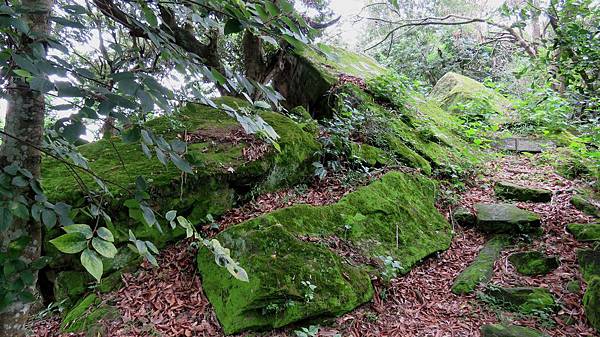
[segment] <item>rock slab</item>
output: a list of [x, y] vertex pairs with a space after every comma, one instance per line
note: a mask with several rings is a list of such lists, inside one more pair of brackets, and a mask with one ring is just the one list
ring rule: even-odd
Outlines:
[[496, 184], [494, 189], [497, 196], [505, 200], [512, 200], [530, 202], [549, 202], [552, 197], [552, 191], [547, 189], [537, 188], [528, 187], [508, 182], [501, 181]]
[[484, 337], [546, 337], [543, 333], [537, 330], [526, 327], [519, 326], [515, 325], [491, 324], [489, 325], [485, 325], [481, 327], [481, 336]]
[[510, 234], [529, 233], [540, 227], [541, 223], [540, 217], [536, 213], [521, 209], [511, 204], [476, 204], [475, 206], [477, 217], [476, 227], [481, 231], [487, 233], [501, 233]]
[[547, 288], [523, 287], [500, 287], [494, 286], [486, 289], [485, 294], [493, 299], [493, 302], [498, 305], [509, 311], [516, 312], [527, 315], [542, 312], [553, 312], [556, 308], [556, 303], [553, 296]]
[[520, 274], [527, 275], [542, 275], [550, 272], [559, 267], [559, 259], [555, 256], [549, 256], [537, 251], [527, 251], [523, 252], [515, 253], [509, 256], [509, 260]]
[[600, 241], [600, 223], [580, 224], [574, 224], [576, 223], [567, 225], [568, 231], [572, 233], [575, 238], [579, 241], [585, 242], [596, 241]]

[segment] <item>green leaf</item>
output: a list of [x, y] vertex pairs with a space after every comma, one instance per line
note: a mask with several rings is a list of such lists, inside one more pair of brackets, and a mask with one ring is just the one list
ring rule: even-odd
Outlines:
[[103, 270], [103, 264], [101, 260], [97, 254], [93, 251], [89, 249], [85, 249], [81, 255], [80, 259], [82, 264], [87, 271], [98, 281], [100, 281], [102, 276]]
[[173, 221], [175, 219], [177, 212], [176, 210], [171, 210], [166, 213], [165, 217], [167, 220], [168, 221]]
[[152, 225], [156, 223], [156, 219], [154, 213], [154, 211], [149, 207], [142, 205], [140, 205], [140, 208], [142, 211], [144, 219], [148, 225], [152, 226]]
[[114, 237], [111, 231], [105, 227], [99, 227], [97, 231], [97, 235], [104, 240], [108, 241], [109, 242], [114, 242]]
[[95, 250], [101, 255], [108, 258], [114, 258], [117, 253], [117, 250], [113, 243], [104, 240], [97, 237], [92, 238], [92, 245]]
[[51, 228], [55, 226], [57, 221], [57, 217], [55, 212], [52, 210], [48, 209], [44, 209], [41, 214], [42, 221], [47, 228]]
[[9, 208], [12, 214], [26, 221], [29, 217], [29, 211], [27, 207], [23, 204], [14, 200], [9, 202]]
[[72, 224], [74, 225], [64, 226], [63, 229], [68, 233], [81, 233], [86, 239], [90, 239], [91, 238], [93, 234], [92, 230], [90, 226], [86, 224]]
[[151, 242], [149, 241], [145, 241], [146, 246], [147, 246], [150, 251], [156, 254], [160, 253], [159, 252], [158, 248]]
[[241, 32], [244, 29], [242, 25], [238, 19], [232, 18], [227, 21], [224, 28], [224, 34], [227, 35]]
[[17, 75], [21, 77], [27, 78], [32, 77], [32, 74], [26, 70], [22, 69], [14, 69], [13, 72]]
[[265, 3], [267, 10], [271, 16], [275, 16], [279, 15], [280, 12], [278, 8], [273, 2], [269, 1], [265, 1]]
[[73, 233], [68, 233], [51, 240], [50, 241], [57, 249], [64, 253], [69, 254], [74, 254], [86, 249], [87, 245], [87, 241], [85, 237], [82, 233], [76, 232], [71, 232]]
[[217, 82], [221, 85], [225, 85], [227, 83], [227, 79], [218, 71], [214, 68], [211, 68], [211, 73], [214, 77]]
[[170, 153], [170, 157], [173, 163], [182, 171], [189, 174], [193, 173], [193, 170], [190, 164], [185, 160], [178, 155], [174, 153]]
[[12, 224], [13, 220], [13, 216], [11, 212], [8, 208], [2, 207], [0, 207], [0, 232], [5, 230]]
[[150, 26], [155, 27], [159, 26], [158, 25], [158, 21], [156, 16], [152, 10], [148, 6], [144, 5], [142, 8], [142, 10], [146, 19]]

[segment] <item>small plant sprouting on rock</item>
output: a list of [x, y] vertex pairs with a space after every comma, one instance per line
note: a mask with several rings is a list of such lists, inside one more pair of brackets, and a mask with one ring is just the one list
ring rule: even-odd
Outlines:
[[305, 300], [307, 303], [311, 302], [314, 298], [314, 292], [317, 287], [317, 286], [313, 284], [309, 281], [302, 281], [301, 283], [305, 288], [304, 296]]
[[384, 270], [381, 275], [386, 282], [398, 276], [398, 274], [403, 272], [404, 268], [401, 265], [399, 261], [395, 260], [394, 260], [392, 256], [379, 256], [379, 260], [380, 259], [383, 261], [384, 265]]

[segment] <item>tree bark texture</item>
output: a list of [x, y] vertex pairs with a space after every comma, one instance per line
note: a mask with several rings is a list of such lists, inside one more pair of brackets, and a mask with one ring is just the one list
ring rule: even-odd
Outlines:
[[[36, 179], [40, 177], [41, 161], [41, 155], [39, 151], [27, 144], [34, 145], [40, 147], [42, 143], [45, 108], [44, 95], [31, 89], [23, 79], [15, 77], [8, 83], [7, 95], [8, 107], [4, 131], [15, 138], [4, 136], [0, 151], [0, 166], [3, 167], [12, 163], [18, 163], [21, 167], [30, 171]], [[27, 11], [23, 18], [31, 29], [29, 36], [23, 36], [20, 43], [19, 49], [28, 52], [28, 47], [34, 40], [43, 43], [50, 30], [49, 18], [53, 2], [52, 0], [22, 0], [21, 4]], [[16, 220], [4, 231], [0, 232], [0, 251], [6, 251], [9, 243], [22, 236], [28, 236], [32, 239], [25, 249], [21, 258], [28, 264], [40, 257], [42, 240], [41, 235], [41, 224], [34, 221], [21, 221]], [[0, 313], [0, 337], [17, 337], [25, 335], [25, 326], [35, 303], [30, 303], [17, 299]], [[37, 271], [34, 271], [34, 285], [29, 290], [34, 296], [39, 297], [35, 284], [37, 283]]]

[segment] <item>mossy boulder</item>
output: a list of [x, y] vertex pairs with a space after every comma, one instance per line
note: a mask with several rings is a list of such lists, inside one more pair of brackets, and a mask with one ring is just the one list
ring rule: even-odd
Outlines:
[[[171, 162], [164, 166], [157, 158], [148, 159], [137, 142], [129, 144], [117, 138], [102, 140], [81, 146], [77, 149], [88, 159], [90, 168], [98, 175], [114, 183], [106, 185], [115, 197], [108, 207], [113, 222], [108, 227], [113, 233], [117, 244], [129, 242], [128, 231], [132, 230], [138, 239], [149, 240], [159, 247], [184, 235], [182, 231], [160, 230], [155, 226], [148, 226], [137, 203], [127, 201], [134, 197], [114, 184], [135, 190], [136, 176], [141, 175], [146, 179], [150, 196], [150, 205], [156, 212], [163, 213], [174, 208], [194, 223], [204, 223], [208, 214], [217, 217], [233, 207], [238, 200], [243, 200], [251, 190], [271, 190], [300, 182], [314, 174], [312, 164], [320, 147], [313, 130], [307, 131], [303, 125], [279, 113], [262, 110], [255, 112], [277, 132], [280, 151], [251, 135], [246, 135], [235, 118], [220, 110], [206, 106], [190, 104], [182, 108], [171, 117], [160, 117], [150, 121], [145, 125], [156, 135], [170, 141], [187, 135], [188, 144], [186, 158], [194, 167], [195, 174], [189, 174], [183, 181], [181, 173]], [[42, 185], [51, 201], [62, 201], [72, 204], [75, 212], [82, 203], [83, 198], [78, 183], [65, 166], [50, 158], [44, 158], [42, 168]], [[49, 244], [44, 244], [45, 253], [54, 257], [53, 266], [65, 268], [77, 266], [77, 262], [64, 257]], [[244, 101], [228, 97], [216, 99], [217, 104], [226, 104], [231, 107], [249, 109]], [[81, 180], [93, 189], [95, 185], [93, 177], [81, 172]], [[54, 229], [45, 233], [45, 242], [61, 234], [60, 230]], [[80, 215], [75, 221], [84, 223], [92, 220]], [[252, 157], [244, 154], [249, 151], [261, 153]]]
[[118, 309], [101, 302], [103, 301], [95, 294], [90, 294], [84, 298], [73, 308], [65, 315], [61, 322], [60, 327], [61, 332], [66, 333], [72, 333], [83, 332], [90, 336], [102, 336], [106, 334], [103, 331], [102, 321], [109, 321], [118, 317], [119, 313]]
[[348, 51], [344, 49], [323, 44], [319, 44], [314, 47], [308, 47], [285, 55], [283, 61], [284, 70], [278, 73], [273, 80], [273, 86], [287, 99], [283, 102], [290, 108], [302, 105], [310, 111], [318, 112], [319, 117], [329, 114], [330, 108], [327, 102], [327, 94], [330, 89], [338, 80], [341, 75], [349, 75], [366, 80], [385, 73], [386, 69], [368, 56]]
[[498, 259], [503, 248], [510, 244], [510, 240], [509, 237], [502, 235], [497, 235], [486, 243], [474, 261], [463, 271], [458, 275], [453, 284], [451, 291], [456, 294], [465, 294], [473, 292], [478, 285], [489, 282], [492, 276], [495, 261]]
[[503, 116], [510, 107], [510, 104], [508, 100], [489, 88], [477, 81], [466, 76], [453, 72], [449, 72], [440, 78], [430, 93], [430, 98], [437, 100], [442, 108], [449, 110], [454, 110], [459, 106], [471, 102], [479, 102], [479, 109], [488, 110]]
[[553, 296], [548, 289], [544, 288], [526, 287], [504, 287], [492, 286], [485, 289], [485, 294], [494, 305], [498, 305], [506, 310], [527, 315], [534, 314], [554, 312], [557, 308], [555, 300]]
[[600, 223], [581, 224], [577, 224], [568, 224], [567, 227], [568, 231], [572, 233], [575, 238], [579, 241], [585, 242], [592, 241], [600, 241]]
[[552, 191], [547, 189], [537, 188], [528, 187], [503, 181], [499, 181], [501, 182], [496, 183], [494, 190], [497, 197], [507, 200], [511, 200], [531, 202], [550, 202], [552, 195]]
[[[326, 245], [329, 239], [336, 238], [344, 241], [368, 260], [381, 256], [390, 256], [401, 263], [401, 272], [407, 272], [417, 262], [434, 253], [448, 248], [451, 240], [451, 227], [434, 207], [436, 186], [432, 181], [422, 176], [392, 172], [348, 195], [335, 204], [326, 206], [298, 205], [276, 211], [231, 227], [218, 235], [217, 239], [230, 250], [232, 257], [249, 273], [250, 283], [243, 283], [234, 279], [223, 269], [214, 264], [214, 256], [206, 249], [201, 249], [198, 255], [198, 264], [205, 293], [214, 307], [225, 333], [229, 334], [248, 329], [276, 328], [290, 323], [318, 317], [340, 315], [371, 299], [373, 293], [369, 273], [374, 271], [373, 267], [365, 264], [364, 259], [349, 261], [339, 252]], [[312, 299], [307, 300], [307, 288], [301, 281], [307, 281], [316, 286]]]
[[586, 291], [583, 298], [583, 303], [586, 316], [590, 325], [594, 328], [600, 333], [600, 276], [595, 276], [588, 282]]
[[489, 325], [485, 325], [481, 327], [481, 336], [484, 337], [545, 337], [546, 335], [539, 331], [531, 328], [514, 325], [496, 324], [491, 324]]
[[550, 272], [559, 267], [559, 259], [555, 256], [549, 256], [537, 251], [528, 251], [522, 252], [515, 253], [509, 256], [509, 260], [520, 274], [527, 275], [542, 275]]
[[596, 203], [592, 201], [590, 197], [580, 194], [574, 194], [571, 199], [571, 203], [574, 207], [583, 212], [589, 215], [596, 217], [600, 217], [600, 207]]
[[471, 227], [475, 225], [476, 219], [475, 215], [468, 209], [464, 207], [457, 207], [452, 213], [452, 217], [455, 222], [459, 225], [465, 227]]
[[476, 225], [479, 230], [486, 233], [504, 233], [509, 234], [530, 233], [541, 226], [541, 220], [539, 215], [529, 211], [521, 209], [511, 204], [476, 204], [475, 207], [477, 215], [477, 221]]
[[577, 258], [581, 273], [583, 278], [586, 282], [590, 282], [594, 277], [600, 277], [600, 250], [588, 249], [580, 249], [576, 251], [577, 255]]

